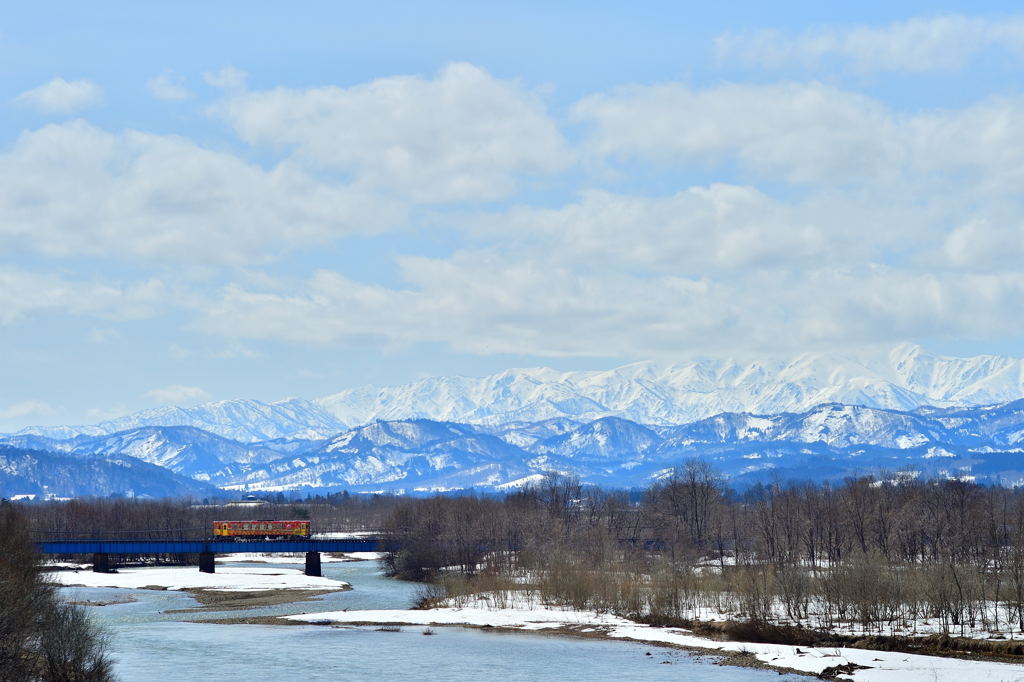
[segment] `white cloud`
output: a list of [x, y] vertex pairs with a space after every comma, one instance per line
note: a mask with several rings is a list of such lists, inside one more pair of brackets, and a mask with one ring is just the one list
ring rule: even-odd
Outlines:
[[720, 58], [739, 61], [747, 64], [773, 68], [789, 65], [810, 67], [828, 59], [839, 59], [859, 71], [895, 71], [918, 72], [933, 70], [953, 70], [961, 68], [973, 57], [989, 49], [1003, 49], [1018, 56], [1024, 53], [1024, 19], [1019, 17], [977, 18], [958, 15], [945, 15], [929, 17], [917, 17], [880, 26], [815, 27], [795, 36], [768, 30], [718, 36], [714, 44]]
[[[208, 301], [202, 310], [202, 317], [196, 324], [197, 328], [229, 338], [271, 338], [317, 344], [376, 342], [382, 340], [387, 342], [388, 329], [379, 327], [382, 309], [388, 310], [387, 317], [407, 315], [411, 304], [419, 297], [412, 292], [401, 292], [383, 287], [357, 283], [336, 272], [318, 271], [300, 293], [251, 291], [236, 285], [226, 286], [221, 296]], [[276, 332], [271, 330], [280, 325], [287, 327]]]
[[85, 80], [68, 81], [62, 78], [58, 77], [42, 85], [22, 93], [15, 98], [16, 103], [31, 107], [43, 113], [50, 114], [62, 114], [71, 112], [96, 105], [102, 100], [102, 89], [91, 81]]
[[147, 88], [152, 95], [158, 99], [170, 101], [178, 101], [192, 98], [195, 95], [184, 86], [185, 78], [168, 70], [155, 77], [146, 82]]
[[211, 86], [229, 91], [237, 91], [244, 90], [247, 84], [248, 74], [245, 72], [232, 66], [226, 66], [215, 72], [205, 72], [202, 77], [206, 83]]
[[32, 314], [51, 312], [116, 320], [148, 317], [158, 308], [163, 306], [170, 295], [168, 289], [161, 281], [154, 279], [126, 284], [108, 283], [84, 280], [71, 280], [52, 275], [35, 273], [8, 266], [0, 266], [0, 324], [10, 324], [18, 322]]
[[47, 403], [39, 400], [25, 400], [0, 409], [0, 419], [5, 420], [10, 420], [19, 419], [27, 417], [42, 417], [55, 415], [57, 410]]
[[216, 348], [189, 348], [176, 344], [171, 344], [168, 348], [168, 356], [177, 361], [184, 361], [196, 358], [223, 360], [251, 359], [261, 357], [260, 353], [236, 341], [231, 341], [222, 347]]
[[260, 357], [260, 353], [237, 342], [233, 342], [221, 349], [209, 352], [210, 357], [214, 359], [223, 360], [246, 359], [252, 359]]
[[907, 272], [878, 266], [834, 270], [754, 272], [720, 279], [633, 275], [623, 272], [585, 274], [551, 263], [507, 262], [475, 253], [445, 262], [420, 259], [406, 267], [412, 290], [362, 286], [336, 273], [318, 273], [305, 289], [286, 296], [230, 288], [208, 308], [198, 326], [209, 332], [227, 336], [346, 346], [364, 345], [396, 349], [419, 343], [444, 343], [459, 351], [481, 354], [508, 353], [518, 354], [673, 358], [684, 352], [713, 348], [729, 351], [851, 346], [925, 336], [980, 336], [1016, 333], [1024, 310], [1024, 273], [962, 276]]
[[594, 156], [703, 166], [733, 162], [747, 171], [774, 180], [780, 177], [790, 182], [821, 185], [868, 183], [883, 196], [896, 184], [947, 181], [950, 186], [1015, 193], [1024, 179], [1024, 97], [992, 97], [966, 108], [906, 114], [893, 111], [877, 100], [819, 83], [788, 83], [768, 85], [726, 85], [698, 91], [679, 84], [624, 88], [612, 93], [586, 97], [575, 106], [574, 119], [593, 125], [585, 145]]
[[145, 393], [144, 397], [155, 402], [162, 404], [172, 404], [177, 405], [198, 403], [209, 399], [209, 395], [206, 391], [199, 387], [178, 385], [172, 385], [166, 387], [152, 390]]
[[91, 343], [100, 345], [109, 343], [119, 338], [120, 334], [116, 329], [110, 328], [99, 328], [93, 327], [88, 332], [87, 337]]
[[410, 76], [384, 78], [350, 88], [324, 87], [301, 90], [280, 89], [236, 95], [227, 99], [218, 109], [246, 142], [293, 150], [296, 158], [307, 164], [352, 172], [358, 185], [404, 194], [420, 202], [496, 199], [512, 192], [520, 175], [545, 175], [564, 169], [572, 157], [554, 121], [548, 117], [541, 99], [514, 82], [499, 80], [471, 64], [450, 63], [432, 80]]
[[125, 415], [132, 411], [132, 408], [125, 405], [117, 405], [105, 407], [95, 407], [87, 409], [85, 413], [87, 416], [87, 421], [91, 423], [112, 420]]
[[[822, 191], [784, 202], [752, 187], [716, 184], [661, 197], [628, 196], [599, 191], [583, 192], [577, 201], [552, 209], [522, 207], [464, 220], [479, 245], [444, 258], [400, 257], [401, 286], [388, 287], [357, 282], [337, 272], [320, 271], [303, 285], [251, 278], [245, 285], [232, 285], [202, 305], [195, 327], [228, 338], [397, 349], [420, 343], [443, 344], [463, 353], [673, 358], [684, 352], [794, 350], [895, 342], [908, 338], [1016, 335], [1024, 306], [1024, 259], [1015, 244], [1024, 243], [1018, 222], [990, 233], [967, 227], [992, 216], [1021, 214], [1013, 202], [981, 208], [961, 195], [922, 202], [918, 196], [864, 198], [861, 192]], [[997, 270], [992, 266], [1001, 240], [1009, 244]], [[969, 246], [975, 250], [958, 260], [953, 257]]]
[[942, 244], [942, 253], [945, 263], [954, 267], [974, 270], [981, 269], [992, 271], [1020, 270], [1024, 268], [1024, 216], [1018, 215], [1008, 216], [998, 222], [988, 217], [980, 217], [969, 220], [957, 226], [947, 234]]
[[890, 144], [896, 133], [896, 122], [884, 106], [866, 97], [824, 85], [791, 83], [774, 85], [727, 85], [705, 90], [693, 90], [681, 84], [625, 88], [610, 94], [594, 95], [581, 100], [574, 109], [574, 119], [594, 125], [587, 143], [592, 152], [602, 156], [649, 159], [658, 162], [716, 163], [735, 160], [747, 168], [766, 174], [781, 174], [796, 182], [825, 182], [879, 175], [902, 163], [901, 148]]
[[396, 201], [383, 202], [364, 192], [319, 182], [292, 164], [283, 162], [268, 171], [228, 153], [204, 149], [184, 138], [129, 131], [113, 135], [79, 120], [24, 133], [10, 152], [0, 155], [0, 247], [21, 247], [49, 256], [95, 255], [206, 263], [240, 263], [266, 260], [290, 249], [326, 242], [343, 235], [372, 233], [401, 219], [403, 209]]
[[870, 253], [878, 246], [873, 239], [866, 242], [853, 231], [866, 212], [851, 220], [835, 210], [838, 199], [833, 198], [827, 207], [811, 200], [792, 205], [776, 201], [753, 187], [717, 184], [706, 187], [693, 187], [668, 197], [640, 197], [593, 190], [582, 193], [579, 201], [555, 209], [517, 208], [508, 213], [475, 219], [476, 230], [498, 241], [502, 249], [521, 251], [532, 239], [544, 241], [536, 247], [540, 252], [556, 250], [563, 263], [589, 267], [633, 267], [655, 272], [674, 272], [688, 275], [734, 269], [823, 263], [832, 261], [840, 249], [846, 258]]
[[[627, 88], [582, 99], [572, 115], [585, 124], [583, 151], [601, 162], [637, 161], [644, 171], [703, 171], [710, 177], [739, 174], [742, 184], [718, 181], [652, 197], [585, 188], [564, 206], [479, 209], [474, 215], [440, 210], [426, 217], [462, 228], [465, 239], [447, 257], [396, 256], [400, 282], [383, 286], [324, 268], [304, 281], [293, 273], [325, 262], [298, 258], [274, 271], [234, 268], [216, 281], [234, 281], [213, 295], [152, 281], [131, 285], [0, 268], [0, 324], [47, 312], [108, 318], [141, 317], [170, 306], [193, 313], [192, 327], [219, 337], [207, 347], [184, 348], [167, 339], [174, 359], [253, 357], [246, 339], [392, 350], [420, 343], [446, 345], [461, 352], [671, 358], [692, 350], [796, 350], [958, 334], [979, 337], [1018, 334], [1024, 308], [1024, 213], [1024, 97], [992, 97], [963, 109], [902, 113], [870, 97], [814, 82], [691, 88], [678, 84]], [[64, 258], [73, 266], [78, 255], [235, 266], [265, 262], [290, 249], [393, 228], [406, 216], [408, 202], [472, 201], [507, 196], [525, 177], [557, 173], [575, 156], [537, 95], [467, 64], [453, 64], [433, 78], [396, 77], [351, 87], [227, 94], [217, 109], [248, 143], [276, 150], [286, 159], [268, 168], [178, 137], [130, 131], [111, 133], [77, 121], [25, 133], [0, 160], [0, 248]], [[206, 399], [202, 388], [171, 386], [146, 395], [163, 403]]]
[[197, 355], [197, 353], [191, 349], [187, 348], [175, 343], [171, 343], [168, 348], [168, 355], [173, 359], [177, 361], [187, 360]]

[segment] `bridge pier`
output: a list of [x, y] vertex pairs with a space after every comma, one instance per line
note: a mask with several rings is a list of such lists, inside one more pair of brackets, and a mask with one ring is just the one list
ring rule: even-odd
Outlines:
[[92, 557], [93, 571], [100, 573], [109, 573], [111, 572], [109, 560], [109, 554], [105, 553], [94, 553]]
[[321, 562], [320, 553], [315, 551], [306, 552], [305, 559], [305, 575], [315, 577], [322, 577], [321, 566]]
[[215, 574], [215, 561], [213, 552], [204, 551], [199, 554], [199, 571], [204, 573]]

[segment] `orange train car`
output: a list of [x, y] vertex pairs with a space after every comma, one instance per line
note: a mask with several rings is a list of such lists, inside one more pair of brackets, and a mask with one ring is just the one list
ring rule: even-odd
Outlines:
[[213, 521], [213, 535], [217, 538], [240, 540], [273, 538], [278, 539], [309, 539], [311, 534], [311, 522], [307, 520], [285, 520], [281, 521], [269, 520], [257, 520], [253, 521]]

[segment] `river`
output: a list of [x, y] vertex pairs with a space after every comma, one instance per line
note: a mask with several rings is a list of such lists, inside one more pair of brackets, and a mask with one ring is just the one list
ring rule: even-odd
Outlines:
[[548, 635], [499, 632], [468, 628], [433, 628], [433, 636], [424, 636], [422, 627], [405, 627], [397, 632], [378, 631], [375, 627], [228, 625], [183, 622], [189, 620], [249, 615], [279, 615], [313, 611], [406, 608], [415, 600], [417, 585], [383, 578], [375, 562], [324, 564], [324, 575], [351, 583], [354, 590], [329, 594], [316, 600], [243, 611], [174, 613], [168, 611], [196, 606], [196, 601], [184, 592], [98, 588], [62, 588], [66, 598], [78, 601], [115, 601], [133, 597], [135, 602], [88, 607], [90, 615], [107, 629], [116, 676], [125, 682], [139, 681], [338, 680], [434, 680], [441, 681], [512, 680], [688, 680], [725, 682], [739, 680], [806, 680], [763, 670], [714, 665], [713, 660], [681, 651], [629, 642], [583, 639]]

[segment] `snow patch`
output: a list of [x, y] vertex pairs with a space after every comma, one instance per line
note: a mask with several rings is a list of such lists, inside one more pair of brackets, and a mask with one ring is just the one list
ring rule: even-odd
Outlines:
[[66, 586], [101, 587], [138, 589], [152, 586], [172, 590], [205, 589], [220, 591], [255, 591], [289, 589], [298, 590], [341, 590], [349, 587], [348, 583], [324, 577], [311, 577], [296, 569], [253, 567], [224, 567], [211, 574], [202, 573], [195, 567], [122, 568], [116, 573], [98, 573], [90, 571], [57, 571], [48, 573], [54, 582]]

